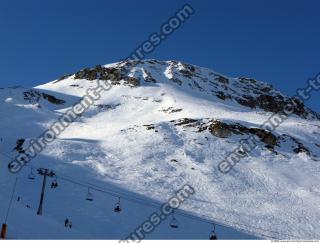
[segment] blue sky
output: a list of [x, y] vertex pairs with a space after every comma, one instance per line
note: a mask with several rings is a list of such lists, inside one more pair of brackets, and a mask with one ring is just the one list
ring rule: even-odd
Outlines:
[[[320, 13], [320, 1], [314, 0], [302, 1], [292, 0], [288, 1], [262, 0], [226, 0], [222, 1], [212, 0], [184, 1], [174, 0], [149, 1], [67, 0], [0, 0], [0, 7], [0, 86], [22, 85], [29, 87], [48, 82], [66, 73], [72, 73], [84, 67], [115, 62], [127, 56], [152, 33], [159, 31], [161, 25], [185, 3], [189, 3], [195, 10], [195, 14], [180, 28], [170, 36], [153, 52], [147, 58], [166, 60], [175, 59], [210, 68], [230, 76], [248, 76], [271, 83], [277, 88], [290, 95], [294, 94], [296, 89], [305, 86], [308, 79], [320, 72]], [[314, 92], [308, 105], [319, 112], [320, 94]]]

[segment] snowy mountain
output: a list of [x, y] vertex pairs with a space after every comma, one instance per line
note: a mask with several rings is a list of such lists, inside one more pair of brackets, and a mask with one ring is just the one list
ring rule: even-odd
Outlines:
[[[141, 61], [125, 61], [81, 70], [76, 73], [30, 89], [21, 87], [0, 88], [0, 158], [1, 162], [0, 179], [1, 186], [0, 217], [5, 219], [15, 179], [19, 178], [8, 217], [8, 238], [31, 239], [39, 238], [108, 239], [123, 239], [132, 232], [183, 185], [188, 184], [194, 188], [196, 193], [186, 200], [174, 216], [179, 222], [179, 228], [170, 228], [171, 215], [151, 233], [147, 235], [147, 239], [207, 239], [212, 227], [211, 222], [215, 222], [218, 239], [252, 239], [256, 238], [297, 239], [320, 239], [319, 219], [320, 181], [320, 116], [297, 99], [283, 94], [270, 85], [251, 78], [231, 78], [208, 69], [176, 61], [145, 60]], [[102, 93], [102, 98], [92, 106], [38, 156], [29, 163], [17, 174], [10, 173], [7, 168], [9, 161], [27, 148], [31, 140], [38, 137], [65, 112], [83, 97], [88, 89], [95, 87], [98, 79], [111, 82], [112, 88]], [[252, 135], [258, 137], [257, 147], [234, 166], [229, 173], [219, 172], [219, 163], [238, 147], [241, 141]], [[54, 171], [58, 177], [48, 179], [42, 216], [36, 216], [42, 181], [42, 177], [38, 174], [34, 180], [28, 180], [28, 176], [32, 171], [35, 175], [37, 168], [47, 168]], [[261, 127], [273, 114], [283, 111], [288, 103], [294, 103], [293, 112], [273, 133]], [[112, 211], [120, 196], [123, 211], [117, 214]], [[72, 219], [73, 229], [66, 229], [64, 225], [65, 218]], [[88, 189], [94, 196], [94, 201], [85, 200]], [[54, 178], [58, 181], [58, 188], [51, 189], [50, 184]]]

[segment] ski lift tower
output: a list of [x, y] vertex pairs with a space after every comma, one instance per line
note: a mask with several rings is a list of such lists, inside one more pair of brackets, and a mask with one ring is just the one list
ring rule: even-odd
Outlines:
[[44, 198], [45, 190], [46, 185], [47, 177], [54, 177], [55, 175], [55, 173], [51, 170], [49, 170], [44, 168], [40, 168], [37, 170], [39, 175], [43, 176], [43, 180], [41, 192], [40, 199], [39, 207], [38, 208], [37, 215], [42, 215], [42, 211]]

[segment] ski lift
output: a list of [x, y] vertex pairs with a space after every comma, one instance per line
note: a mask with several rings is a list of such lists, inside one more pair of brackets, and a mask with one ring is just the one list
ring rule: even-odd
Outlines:
[[94, 198], [92, 193], [90, 192], [90, 188], [88, 188], [88, 191], [86, 196], [86, 200], [89, 201], [93, 201]]
[[52, 181], [51, 185], [51, 189], [56, 189], [58, 186], [57, 178], [56, 178]]
[[212, 231], [211, 231], [209, 236], [209, 240], [217, 240], [217, 236], [215, 232], [215, 225], [213, 222], [213, 227]]
[[115, 205], [114, 208], [114, 212], [119, 213], [122, 211], [121, 205], [120, 202], [120, 198], [119, 196], [118, 201]]
[[33, 171], [33, 169], [31, 166], [30, 172], [28, 176], [29, 181], [30, 180], [34, 180], [35, 179], [35, 175]]
[[174, 211], [172, 213], [172, 218], [170, 223], [170, 227], [173, 228], [179, 228], [179, 223], [177, 219], [175, 218]]

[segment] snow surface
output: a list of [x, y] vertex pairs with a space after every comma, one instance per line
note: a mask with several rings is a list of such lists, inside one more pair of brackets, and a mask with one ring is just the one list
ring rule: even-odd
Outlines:
[[[0, 176], [0, 220], [5, 217], [14, 180], [18, 176], [18, 184], [8, 222], [8, 237], [18, 239], [60, 238], [75, 239], [123, 239], [156, 210], [143, 203], [159, 204], [165, 202], [184, 184], [190, 183], [197, 192], [183, 204], [180, 210], [188, 214], [196, 216], [199, 220], [177, 215], [180, 225], [179, 229], [173, 229], [168, 226], [170, 219], [165, 220], [147, 239], [207, 239], [212, 226], [200, 219], [210, 219], [219, 224], [232, 227], [216, 226], [219, 239], [289, 238], [310, 239], [320, 239], [320, 227], [319, 222], [320, 178], [319, 147], [320, 121], [311, 119], [305, 119], [293, 115], [276, 130], [277, 135], [285, 134], [295, 137], [312, 151], [312, 156], [302, 153], [297, 154], [292, 151], [292, 142], [282, 143], [276, 155], [261, 145], [248, 157], [239, 162], [229, 174], [219, 173], [217, 165], [236, 147], [243, 136], [234, 136], [224, 139], [213, 136], [209, 131], [198, 132], [192, 127], [175, 126], [171, 121], [183, 118], [200, 119], [218, 119], [242, 124], [249, 127], [258, 127], [270, 117], [272, 113], [242, 106], [229, 100], [223, 101], [208, 93], [209, 86], [203, 81], [217, 72], [204, 68], [196, 67], [197, 77], [192, 78], [202, 84], [201, 88], [191, 85], [189, 79], [178, 73], [183, 66], [169, 61], [156, 63], [147, 61], [134, 66], [128, 75], [142, 80], [140, 86], [115, 85], [93, 106], [44, 151], [17, 175], [10, 174], [7, 169], [9, 158], [18, 154], [13, 149], [20, 138], [29, 139], [37, 137], [63, 113], [82, 97], [87, 89], [94, 86], [97, 82], [71, 77], [35, 87], [35, 89], [66, 101], [64, 105], [54, 105], [43, 99], [35, 104], [23, 99], [23, 92], [28, 89], [20, 87], [0, 89], [0, 127], [1, 131], [0, 154], [1, 165]], [[35, 168], [43, 167], [52, 169], [61, 177], [65, 176], [84, 183], [90, 183], [106, 190], [114, 191], [123, 196], [123, 213], [115, 214], [112, 209], [118, 198], [94, 191], [95, 200], [91, 202], [85, 201], [87, 188], [58, 179], [59, 187], [53, 190], [47, 187], [43, 217], [36, 214], [42, 180], [39, 175], [34, 182], [27, 179], [31, 165]], [[67, 229], [62, 225], [66, 216], [73, 221], [73, 229]], [[152, 83], [143, 81], [149, 73], [158, 82]], [[183, 85], [171, 82], [172, 77], [179, 77]], [[124, 198], [138, 198], [142, 203], [135, 203]], [[231, 84], [236, 88], [237, 79], [230, 78]], [[107, 105], [107, 109], [98, 108], [98, 104]], [[116, 63], [105, 67], [115, 67], [120, 64]], [[146, 129], [150, 124], [155, 129]], [[18, 195], [22, 201], [17, 202]]]

